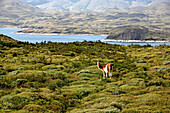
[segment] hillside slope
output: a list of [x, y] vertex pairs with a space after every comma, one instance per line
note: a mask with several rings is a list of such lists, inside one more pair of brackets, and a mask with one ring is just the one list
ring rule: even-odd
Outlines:
[[170, 34], [166, 34], [164, 31], [163, 33], [159, 32], [154, 32], [143, 26], [122, 26], [120, 27], [116, 27], [116, 28], [112, 30], [112, 34], [107, 37], [106, 39], [122, 40], [141, 40], [145, 41], [143, 40], [147, 41], [145, 40], [160, 41], [170, 41], [170, 38], [168, 38], [166, 37]]
[[6, 16], [4, 15], [8, 16], [8, 14], [11, 14], [11, 16], [13, 12], [13, 16], [10, 17], [13, 17], [21, 15], [30, 16], [36, 14], [41, 11], [41, 10], [33, 6], [23, 3], [18, 0], [0, 0], [0, 4], [1, 2], [0, 7], [1, 15]]
[[[47, 0], [43, 5], [42, 1], [39, 3], [42, 3], [38, 5], [39, 8], [48, 9], [57, 9], [72, 10], [70, 11], [74, 10], [89, 11], [95, 11], [105, 8], [127, 8], [139, 6], [144, 6], [154, 1], [158, 1], [156, 0], [142, 0], [138, 1], [134, 0], [118, 0], [120, 1], [114, 0], [63, 0], [65, 1], [55, 0], [53, 1]], [[31, 2], [29, 3], [35, 5], [33, 4], [35, 3]], [[24, 1], [28, 3], [28, 2], [24, 0]]]
[[39, 16], [41, 15], [41, 10], [39, 8], [23, 3], [18, 0], [0, 0], [0, 26], [5, 25], [15, 25], [22, 24], [18, 22], [21, 20], [21, 21], [27, 19], [28, 19], [32, 17]]
[[149, 30], [146, 28], [142, 26], [123, 26], [121, 27], [115, 28], [115, 30], [114, 30], [112, 35], [109, 36], [105, 39], [109, 39], [122, 40], [142, 40], [146, 39], [149, 34]]
[[[149, 45], [142, 46], [138, 45], [131, 45], [127, 46], [113, 45], [99, 42], [86, 42], [60, 43], [44, 42], [35, 44], [25, 43], [13, 43], [2, 41], [0, 41], [0, 112], [6, 112], [27, 113], [31, 112], [36, 113], [56, 113], [60, 112], [77, 113], [110, 113], [114, 112], [118, 113], [151, 112], [157, 112], [170, 113], [170, 96], [169, 98], [170, 90], [169, 91], [170, 83], [170, 79], [169, 75], [170, 67], [170, 46], [162, 45], [156, 47], [152, 47]], [[110, 62], [113, 66], [112, 79], [108, 78], [102, 79], [102, 71], [98, 69], [96, 65], [97, 59], [101, 59], [101, 66]], [[0, 35], [0, 39], [7, 36]], [[10, 40], [12, 38], [6, 38]]]
[[55, 1], [49, 2], [45, 4], [40, 5], [36, 6], [43, 9], [49, 9], [47, 10], [52, 9], [59, 9], [66, 10], [70, 10], [70, 8], [73, 4], [74, 6], [74, 2], [72, 2], [69, 0], [59, 0]]

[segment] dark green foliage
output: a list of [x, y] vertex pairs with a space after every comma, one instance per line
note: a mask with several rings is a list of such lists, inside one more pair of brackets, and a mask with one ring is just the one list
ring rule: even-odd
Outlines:
[[39, 105], [31, 104], [29, 104], [25, 106], [24, 105], [23, 110], [26, 110], [30, 112], [37, 113], [45, 112], [46, 110], [46, 109]]

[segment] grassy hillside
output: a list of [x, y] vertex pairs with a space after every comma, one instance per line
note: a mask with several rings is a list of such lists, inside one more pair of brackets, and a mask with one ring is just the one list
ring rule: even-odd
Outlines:
[[[170, 46], [163, 45], [155, 47], [151, 47], [150, 45], [143, 46], [135, 45], [124, 46], [107, 44], [99, 42], [89, 42], [59, 43], [45, 42], [33, 44], [16, 41], [12, 43], [11, 41], [8, 42], [2, 41], [8, 37], [0, 35], [0, 101], [0, 112], [24, 113], [33, 112], [51, 112], [49, 113], [68, 112], [74, 113], [89, 112], [93, 113], [96, 112], [106, 113], [133, 112], [170, 112], [170, 99], [169, 95], [170, 93], [169, 89], [170, 85]], [[102, 80], [102, 72], [97, 68], [96, 63], [97, 59], [102, 60], [101, 64], [108, 63], [113, 63], [113, 75], [112, 79], [107, 78]]]

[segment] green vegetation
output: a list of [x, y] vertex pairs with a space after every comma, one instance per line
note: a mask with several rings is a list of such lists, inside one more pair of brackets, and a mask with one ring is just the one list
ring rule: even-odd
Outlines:
[[[136, 45], [123, 46], [106, 44], [99, 41], [97, 42], [87, 42], [59, 43], [45, 42], [34, 44], [25, 42], [11, 41], [3, 41], [10, 37], [0, 35], [0, 112], [25, 113], [31, 112], [35, 113], [40, 112], [48, 112], [52, 113], [67, 112], [75, 113], [88, 112], [92, 113], [95, 112], [107, 113], [148, 112], [170, 112], [170, 99], [169, 95], [170, 93], [169, 89], [170, 85], [170, 46], [162, 45], [156, 47], [152, 47], [149, 45], [142, 46]], [[97, 58], [102, 60], [101, 64], [108, 63], [112, 63], [114, 67], [112, 79], [107, 78], [102, 80], [102, 72], [97, 68], [96, 64]]]

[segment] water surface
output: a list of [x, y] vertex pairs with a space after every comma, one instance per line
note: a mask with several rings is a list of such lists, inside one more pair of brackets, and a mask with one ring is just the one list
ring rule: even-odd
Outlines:
[[[52, 35], [54, 34], [49, 35], [33, 34], [16, 34], [15, 32], [22, 30], [23, 29], [9, 28], [0, 28], [0, 34], [3, 34], [8, 36], [16, 40], [20, 41], [24, 41], [34, 43], [38, 42], [38, 43], [46, 41], [47, 43], [48, 41], [55, 42], [67, 42], [65, 43], [72, 42], [76, 42], [74, 41], [82, 42], [86, 40], [87, 41], [96, 41], [101, 40], [106, 38], [108, 36], [100, 35]], [[169, 42], [163, 43], [150, 43], [138, 42], [140, 43], [135, 42], [131, 43], [133, 42], [107, 42], [105, 43], [114, 44], [125, 45], [125, 46], [133, 44], [136, 45], [134, 44], [142, 45], [146, 45], [148, 44], [154, 46], [158, 46], [162, 44], [170, 45], [170, 43]]]

